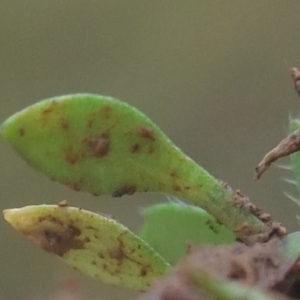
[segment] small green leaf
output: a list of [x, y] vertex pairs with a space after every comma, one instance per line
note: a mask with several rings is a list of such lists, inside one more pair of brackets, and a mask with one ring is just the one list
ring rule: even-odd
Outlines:
[[46, 99], [12, 116], [2, 124], [1, 131], [3, 135], [20, 155], [30, 164], [54, 180], [67, 185], [76, 190], [87, 191], [95, 195], [108, 194], [118, 197], [123, 195], [149, 191], [173, 194], [203, 208], [216, 217], [218, 221], [234, 231], [241, 240], [255, 234], [268, 233], [270, 228], [262, 222], [247, 208], [250, 201], [242, 198], [229, 187], [213, 177], [176, 147], [160, 129], [148, 118], [136, 109], [122, 102], [109, 97], [89, 94], [77, 94]]
[[170, 202], [168, 203], [160, 204], [151, 206], [143, 210], [144, 223], [140, 231], [139, 236], [156, 250], [160, 254], [171, 263], [174, 264], [186, 254], [188, 244], [227, 244], [235, 242], [235, 237], [234, 233], [225, 227], [217, 223], [213, 217], [201, 208], [181, 203], [174, 203]]
[[[292, 260], [297, 258], [300, 254], [300, 232], [298, 231], [289, 234], [283, 238], [283, 247], [286, 258]], [[296, 184], [299, 195], [300, 193], [300, 152], [298, 151], [290, 155], [291, 167], [295, 177], [295, 181], [292, 182]], [[289, 132], [292, 133], [300, 129], [300, 120], [298, 119], [290, 119], [289, 128]], [[299, 196], [297, 197], [293, 197], [288, 194], [287, 194], [291, 200], [292, 200], [298, 205], [300, 205], [300, 201]]]
[[298, 231], [289, 234], [283, 238], [283, 248], [285, 257], [289, 260], [293, 260], [300, 256], [300, 231]]
[[165, 273], [170, 265], [161, 257], [147, 244], [125, 227], [114, 220], [82, 209], [71, 207], [63, 207], [52, 205], [40, 205], [38, 206], [28, 206], [23, 208], [6, 210], [4, 212], [5, 219], [16, 229], [21, 232], [40, 246], [40, 247], [48, 252], [58, 255], [62, 260], [76, 269], [105, 283], [126, 287], [131, 289], [146, 290], [151, 284], [156, 279]]
[[[300, 195], [300, 153], [299, 151], [290, 155], [291, 165], [296, 181], [298, 192]], [[289, 129], [290, 133], [300, 129], [300, 120], [298, 119], [292, 119], [290, 120]], [[296, 199], [298, 203], [299, 206], [300, 204], [300, 200]]]

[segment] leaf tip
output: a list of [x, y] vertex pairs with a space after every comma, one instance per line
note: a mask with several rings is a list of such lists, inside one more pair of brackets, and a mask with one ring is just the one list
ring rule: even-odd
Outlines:
[[18, 209], [7, 209], [3, 210], [3, 215], [5, 220], [15, 228], [18, 229], [18, 221], [20, 218], [20, 210]]

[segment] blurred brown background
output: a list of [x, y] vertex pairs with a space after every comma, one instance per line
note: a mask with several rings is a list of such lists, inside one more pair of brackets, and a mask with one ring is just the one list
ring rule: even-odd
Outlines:
[[[62, 94], [80, 92], [92, 92], [114, 96], [136, 106], [158, 123], [177, 145], [216, 176], [243, 190], [254, 201], [288, 226], [289, 230], [297, 230], [297, 224], [295, 218], [298, 208], [283, 196], [283, 190], [297, 194], [292, 187], [282, 181], [282, 177], [289, 176], [274, 166], [258, 183], [252, 180], [254, 168], [265, 152], [275, 145], [286, 133], [289, 113], [297, 116], [300, 102], [293, 89], [289, 72], [290, 67], [300, 65], [300, 1], [263, 0], [249, 1], [238, 0], [224, 1], [79, 1], [14, 1], [2, 0], [0, 6], [0, 38], [1, 98], [0, 122], [4, 121], [10, 114], [46, 97]], [[1, 138], [1, 181], [1, 210], [30, 204], [55, 203], [67, 198], [71, 204], [110, 214], [135, 231], [141, 221], [137, 210], [148, 204], [165, 199], [162, 195], [138, 195], [116, 199], [108, 197], [95, 198], [89, 195], [74, 192], [52, 182], [26, 165]], [[72, 271], [55, 258], [42, 252], [16, 232], [0, 218], [0, 299], [32, 299], [37, 295], [45, 295], [54, 288], [61, 279]], [[91, 297], [105, 299], [124, 299], [133, 295], [124, 290], [105, 286], [91, 279], [79, 275]]]

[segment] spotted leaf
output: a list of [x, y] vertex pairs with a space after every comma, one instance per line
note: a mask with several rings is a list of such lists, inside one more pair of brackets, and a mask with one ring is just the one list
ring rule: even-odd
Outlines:
[[62, 207], [54, 205], [40, 205], [38, 206], [29, 206], [18, 209], [10, 209], [4, 211], [4, 217], [12, 226], [33, 241], [41, 248], [60, 257], [63, 261], [70, 265], [74, 268], [105, 283], [111, 284], [138, 290], [146, 290], [151, 284], [156, 279], [165, 273], [170, 265], [147, 244], [121, 224], [110, 218], [81, 209], [72, 207]]

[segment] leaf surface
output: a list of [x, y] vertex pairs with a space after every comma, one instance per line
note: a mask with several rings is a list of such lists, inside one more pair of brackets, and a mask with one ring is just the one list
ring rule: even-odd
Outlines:
[[248, 208], [248, 200], [236, 193], [227, 185], [216, 179], [177, 148], [161, 130], [147, 117], [136, 109], [125, 103], [109, 97], [90, 94], [76, 94], [47, 99], [37, 103], [13, 115], [4, 122], [1, 127], [1, 133], [21, 156], [31, 165], [44, 173], [52, 179], [68, 186], [77, 191], [86, 191], [95, 195], [110, 194], [115, 197], [148, 191], [172, 194], [203, 208], [216, 217], [218, 221], [234, 231], [241, 240], [251, 235], [270, 232], [268, 226], [259, 220]]
[[[300, 153], [299, 151], [290, 155], [291, 165], [296, 180], [298, 192], [298, 195], [300, 195]], [[291, 119], [290, 122], [289, 126], [289, 130], [291, 133], [297, 130], [300, 130], [300, 120], [298, 119]], [[300, 200], [297, 198], [294, 200], [297, 200], [298, 199], [298, 205], [300, 205]]]
[[32, 240], [40, 247], [46, 251], [57, 255], [65, 262], [74, 268], [105, 283], [116, 285], [138, 290], [146, 290], [151, 284], [156, 279], [165, 273], [170, 265], [147, 244], [125, 227], [116, 221], [105, 216], [99, 215], [82, 209], [71, 207], [62, 207], [54, 205], [40, 205], [38, 206], [29, 206], [17, 209], [4, 210], [4, 218], [16, 229]]
[[140, 237], [149, 244], [169, 262], [174, 264], [187, 253], [187, 248], [189, 244], [227, 244], [234, 243], [235, 239], [234, 233], [224, 226], [218, 224], [214, 218], [201, 208], [181, 203], [170, 203], [159, 204], [151, 206], [143, 210], [142, 214], [144, 219], [143, 225], [139, 233]]
[[300, 257], [300, 231], [298, 231], [289, 234], [283, 238], [283, 248], [285, 256], [287, 259], [292, 260], [297, 259], [295, 258]]

